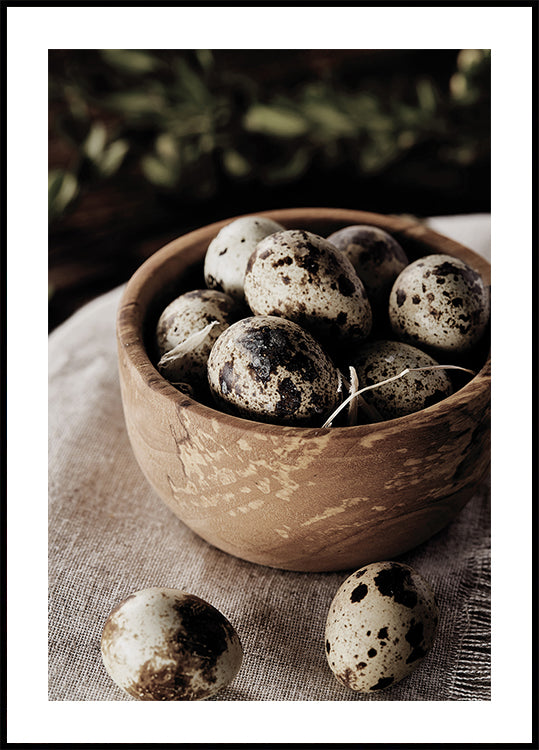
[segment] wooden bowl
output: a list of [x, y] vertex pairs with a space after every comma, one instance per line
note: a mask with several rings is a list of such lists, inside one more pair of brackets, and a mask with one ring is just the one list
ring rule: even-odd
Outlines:
[[[426, 540], [452, 520], [470, 498], [476, 486], [488, 470], [490, 457], [490, 359], [487, 348], [482, 355], [476, 376], [450, 397], [414, 414], [375, 424], [321, 429], [277, 426], [231, 416], [194, 400], [178, 391], [157, 372], [151, 341], [158, 315], [167, 303], [181, 292], [203, 286], [202, 265], [208, 243], [230, 219], [203, 227], [173, 241], [150, 257], [130, 279], [123, 295], [117, 321], [119, 368], [125, 420], [134, 454], [146, 478], [169, 508], [198, 535], [217, 548], [248, 561], [293, 571], [331, 571], [355, 568], [377, 560], [392, 559]], [[289, 228], [303, 228], [323, 236], [351, 224], [372, 224], [391, 232], [412, 258], [436, 252], [461, 258], [479, 272], [490, 285], [490, 264], [472, 251], [410, 219], [351, 210], [319, 208], [304, 208], [259, 212]]]

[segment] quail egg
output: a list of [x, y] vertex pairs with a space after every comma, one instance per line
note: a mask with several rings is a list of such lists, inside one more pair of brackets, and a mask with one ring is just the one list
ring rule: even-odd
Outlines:
[[170, 588], [150, 588], [133, 593], [112, 610], [104, 626], [101, 639], [101, 652], [105, 668], [115, 683], [132, 697], [142, 700], [172, 701], [205, 699], [215, 694], [232, 680], [240, 669], [243, 653], [239, 637], [230, 622], [216, 608], [194, 595]]
[[218, 405], [225, 410], [242, 417], [275, 424], [319, 426], [334, 408], [340, 396], [340, 377], [332, 362], [315, 339], [294, 322], [274, 316], [255, 316], [240, 320], [225, 330], [214, 344], [208, 360], [208, 378], [211, 391]]
[[243, 300], [244, 292], [243, 286], [246, 267], [249, 258], [259, 240], [274, 232], [282, 231], [284, 227], [278, 223], [268, 218], [257, 216], [246, 216], [238, 218], [222, 228], [209, 245], [205, 256], [204, 269], [205, 284], [210, 288], [223, 291], [239, 301]]
[[389, 314], [392, 329], [397, 337], [410, 343], [425, 346], [434, 352], [461, 354], [468, 352], [478, 343], [486, 330], [490, 313], [489, 290], [478, 273], [462, 260], [445, 254], [435, 254], [420, 258], [406, 267], [397, 278], [390, 293]]
[[[378, 412], [382, 419], [391, 419], [413, 413], [429, 406], [449, 396], [453, 392], [451, 380], [444, 370], [435, 369], [418, 372], [410, 372], [398, 379], [377, 388], [363, 393], [363, 398]], [[356, 369], [359, 389], [375, 384], [399, 374], [406, 368], [432, 367], [438, 365], [436, 360], [419, 349], [403, 342], [383, 340], [362, 345], [353, 355], [351, 365]]]
[[348, 577], [338, 590], [330, 606], [327, 618], [325, 634], [325, 648], [328, 664], [338, 681], [352, 690], [364, 693], [372, 693], [396, 684], [417, 668], [432, 646], [438, 621], [438, 609], [433, 592], [422, 576], [407, 565], [390, 561], [384, 561], [366, 565]]
[[364, 286], [347, 257], [324, 238], [304, 230], [288, 230], [271, 235], [259, 242], [249, 261], [245, 277], [245, 295], [251, 310], [257, 315], [281, 316], [297, 323], [322, 340], [353, 340], [360, 341], [366, 338], [370, 332], [372, 324], [372, 311]]
[[329, 235], [327, 239], [347, 255], [364, 285], [372, 306], [378, 308], [384, 306], [387, 310], [387, 304], [392, 285], [399, 274], [408, 264], [408, 259], [402, 247], [391, 234], [380, 228], [368, 225], [352, 225], [341, 229]]
[[158, 368], [162, 375], [174, 383], [185, 383], [195, 386], [206, 385], [206, 366], [209, 353], [213, 344], [223, 330], [238, 317], [237, 303], [228, 295], [215, 290], [202, 289], [188, 292], [174, 299], [164, 310], [159, 318], [156, 330], [156, 342], [161, 357], [158, 363]]

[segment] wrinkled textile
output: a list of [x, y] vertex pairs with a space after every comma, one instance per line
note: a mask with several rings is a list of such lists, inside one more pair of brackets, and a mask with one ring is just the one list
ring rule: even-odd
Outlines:
[[[399, 558], [422, 574], [433, 587], [441, 611], [435, 644], [419, 668], [408, 678], [388, 690], [364, 697], [341, 686], [329, 670], [324, 651], [324, 628], [329, 605], [338, 588], [351, 571], [324, 574], [287, 572], [248, 563], [230, 556], [205, 543], [172, 514], [147, 483], [134, 459], [125, 429], [119, 387], [114, 321], [123, 288], [118, 288], [86, 305], [49, 336], [49, 701], [130, 701], [105, 672], [100, 653], [100, 634], [109, 612], [118, 602], [136, 590], [156, 586], [181, 589], [202, 597], [220, 610], [235, 626], [245, 650], [243, 665], [234, 681], [211, 700], [234, 701], [490, 700], [490, 487], [487, 479], [455, 521], [424, 544]], [[439, 217], [428, 220], [429, 226], [490, 258], [490, 218], [487, 214], [458, 217]]]

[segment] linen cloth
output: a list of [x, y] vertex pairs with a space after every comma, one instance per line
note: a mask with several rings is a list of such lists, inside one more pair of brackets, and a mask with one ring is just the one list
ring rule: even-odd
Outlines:
[[[327, 611], [338, 588], [352, 570], [330, 573], [296, 573], [269, 568], [239, 560], [207, 544], [172, 514], [145, 480], [133, 456], [124, 424], [117, 367], [115, 320], [123, 285], [86, 305], [49, 335], [49, 701], [133, 701], [115, 685], [104, 669], [100, 652], [101, 630], [112, 608], [134, 591], [155, 586], [177, 588], [197, 595], [219, 609], [236, 628], [244, 649], [243, 665], [233, 682], [210, 700], [229, 701], [425, 701], [490, 700], [490, 491], [488, 478], [453, 522], [421, 546], [397, 558], [415, 568], [433, 587], [441, 612], [435, 644], [413, 675], [387, 690], [364, 696], [339, 685], [328, 667], [324, 650], [324, 633]], [[490, 215], [474, 215], [458, 217], [434, 217], [425, 223], [490, 258]]]

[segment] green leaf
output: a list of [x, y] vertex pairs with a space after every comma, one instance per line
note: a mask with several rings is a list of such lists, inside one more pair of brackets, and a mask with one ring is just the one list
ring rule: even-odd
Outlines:
[[174, 165], [160, 159], [157, 156], [149, 154], [142, 158], [141, 163], [141, 168], [145, 176], [151, 183], [160, 187], [172, 188], [177, 185], [179, 178], [179, 171], [176, 165]]
[[434, 85], [429, 79], [421, 78], [416, 82], [416, 90], [419, 103], [422, 110], [429, 113], [432, 113], [436, 111], [437, 103], [437, 94]]
[[177, 79], [176, 84], [177, 90], [181, 97], [199, 104], [207, 104], [212, 98], [211, 93], [207, 88], [203, 80], [188, 64], [184, 59], [179, 58], [173, 62]]
[[79, 189], [77, 178], [73, 173], [61, 170], [54, 170], [49, 173], [48, 180], [48, 198], [49, 220], [58, 217], [74, 199], [78, 193]]
[[423, 114], [420, 109], [401, 103], [395, 111], [395, 118], [399, 123], [401, 127], [405, 127], [411, 129], [411, 130], [418, 129], [424, 119]]
[[480, 65], [486, 57], [484, 50], [476, 49], [461, 49], [457, 57], [457, 68], [461, 71], [466, 73]]
[[213, 54], [211, 50], [196, 50], [195, 52], [198, 62], [202, 69], [207, 70], [213, 67], [214, 63], [214, 58]]
[[304, 115], [316, 125], [317, 132], [321, 132], [323, 136], [331, 138], [342, 137], [350, 137], [356, 135], [358, 130], [357, 122], [339, 110], [334, 106], [328, 102], [319, 100], [306, 103], [304, 107]]
[[161, 97], [154, 91], [139, 91], [127, 91], [117, 92], [108, 96], [105, 103], [110, 107], [126, 116], [144, 116], [149, 115], [156, 117], [161, 114], [164, 103]]
[[303, 136], [307, 134], [309, 130], [309, 124], [302, 115], [291, 109], [286, 108], [282, 106], [273, 106], [261, 104], [253, 104], [246, 113], [243, 120], [243, 126], [248, 131], [283, 138], [291, 138]]
[[377, 133], [362, 149], [360, 153], [360, 161], [362, 169], [365, 173], [372, 174], [379, 172], [394, 160], [397, 156], [400, 150], [396, 140], [393, 136], [385, 133]]
[[100, 50], [101, 55], [106, 62], [112, 66], [124, 72], [136, 75], [144, 74], [153, 72], [161, 66], [161, 61], [149, 52], [141, 50], [116, 50]]
[[214, 134], [210, 132], [202, 133], [198, 141], [198, 146], [201, 152], [207, 154], [212, 153], [215, 147], [215, 138]]
[[[367, 92], [360, 92], [346, 99], [347, 108], [357, 116], [367, 118], [379, 112], [380, 110], [380, 104], [377, 98], [374, 94]], [[341, 102], [344, 106], [345, 101]]]
[[379, 111], [370, 118], [363, 122], [364, 129], [372, 134], [375, 138], [384, 138], [393, 133], [395, 129], [395, 125], [394, 116], [389, 115]]
[[468, 145], [464, 144], [454, 150], [454, 155], [456, 159], [457, 163], [465, 167], [469, 166], [476, 160], [477, 156], [477, 151], [476, 147], [472, 144]]
[[416, 142], [416, 137], [414, 133], [410, 130], [402, 130], [397, 137], [397, 142], [399, 149], [406, 150], [412, 147]]
[[63, 84], [61, 88], [64, 100], [67, 104], [70, 113], [75, 119], [82, 120], [86, 120], [89, 116], [89, 109], [88, 104], [80, 90], [74, 84]]
[[179, 145], [177, 140], [171, 133], [165, 132], [167, 133], [162, 133], [155, 139], [155, 148], [156, 152], [163, 161], [168, 160], [176, 162], [179, 161]]
[[469, 95], [469, 86], [467, 77], [461, 73], [454, 73], [451, 77], [449, 83], [450, 92], [453, 98], [458, 101], [463, 101], [467, 99]]
[[234, 178], [243, 178], [249, 175], [252, 171], [251, 165], [247, 159], [235, 149], [230, 148], [225, 150], [222, 156], [224, 168], [229, 175]]
[[83, 151], [89, 159], [95, 162], [98, 162], [104, 150], [107, 139], [107, 131], [105, 125], [101, 122], [95, 122], [92, 125], [89, 133], [83, 144]]
[[110, 144], [108, 148], [103, 153], [99, 161], [98, 166], [100, 173], [104, 176], [108, 177], [118, 171], [129, 149], [128, 142], [122, 139], [118, 139]]
[[207, 107], [194, 107], [187, 104], [183, 104], [176, 107], [168, 113], [167, 119], [163, 123], [163, 129], [180, 140], [192, 136], [196, 136], [213, 131], [212, 111]]
[[48, 175], [48, 196], [49, 202], [55, 198], [60, 188], [65, 174], [63, 170], [57, 170], [51, 170]]

